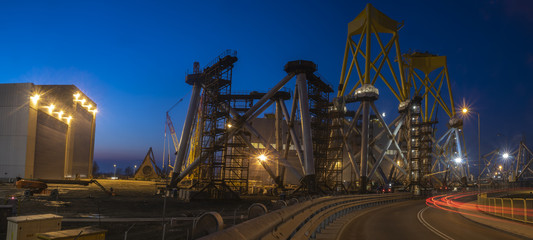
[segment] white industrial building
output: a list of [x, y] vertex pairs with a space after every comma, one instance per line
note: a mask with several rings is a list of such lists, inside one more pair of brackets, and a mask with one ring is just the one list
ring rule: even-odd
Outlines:
[[19, 177], [29, 179], [60, 179], [91, 176], [94, 150], [96, 104], [74, 85], [35, 85], [31, 83], [16, 83], [14, 84], [0, 84], [0, 179], [5, 181]]

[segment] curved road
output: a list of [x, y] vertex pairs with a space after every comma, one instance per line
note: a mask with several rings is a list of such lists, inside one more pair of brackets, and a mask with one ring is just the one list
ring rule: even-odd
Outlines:
[[416, 201], [409, 201], [381, 206], [364, 210], [343, 227], [343, 231], [339, 234], [339, 239], [421, 239], [425, 240], [434, 239], [446, 239], [450, 240], [455, 239], [497, 239], [501, 240], [522, 239], [528, 239], [479, 224], [467, 219], [458, 213], [427, 207], [424, 200], [418, 200]]

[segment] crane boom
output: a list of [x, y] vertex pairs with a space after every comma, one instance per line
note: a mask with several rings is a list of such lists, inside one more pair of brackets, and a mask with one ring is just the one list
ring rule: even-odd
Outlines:
[[181, 102], [182, 102], [183, 98], [181, 98], [170, 108], [167, 110], [166, 115], [165, 131], [164, 135], [165, 143], [164, 141], [163, 160], [163, 167], [165, 170], [167, 166], [168, 167], [173, 168], [173, 164], [171, 164], [170, 159], [170, 145], [168, 148], [168, 164], [169, 165], [165, 166], [165, 158], [166, 150], [165, 150], [167, 142], [167, 128], [169, 131], [172, 139], [175, 152], [173, 153], [177, 153], [179, 145], [175, 130], [170, 116], [169, 112]]
[[169, 129], [170, 134], [172, 138], [174, 147], [176, 152], [178, 151], [178, 141], [173, 124], [171, 120], [170, 116], [167, 111], [166, 116], [166, 123]]

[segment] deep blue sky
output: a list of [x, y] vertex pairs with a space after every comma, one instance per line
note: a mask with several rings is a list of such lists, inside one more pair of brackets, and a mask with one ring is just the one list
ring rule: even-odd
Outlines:
[[[179, 98], [185, 97], [184, 101], [171, 112], [176, 128], [180, 133], [191, 88], [184, 81], [185, 74], [195, 60], [204, 65], [225, 49], [237, 49], [239, 61], [235, 64], [233, 90], [267, 90], [284, 76], [282, 68], [287, 61], [298, 59], [308, 59], [318, 64], [320, 73], [336, 86], [339, 78], [346, 38], [347, 25], [364, 7], [367, 2], [359, 1], [11, 1], [2, 1], [0, 7], [0, 82], [32, 82], [36, 84], [75, 84], [98, 104], [95, 159], [101, 166], [108, 169], [115, 161], [121, 168], [139, 163], [150, 146], [154, 148], [157, 162], [161, 161], [165, 113]], [[481, 115], [482, 153], [504, 145], [514, 146], [522, 133], [532, 140], [533, 104], [533, 3], [527, 0], [487, 1], [392, 1], [370, 1], [375, 7], [397, 21], [404, 21], [405, 25], [400, 32], [401, 50], [418, 49], [448, 56], [448, 64], [456, 101], [464, 99]], [[477, 156], [476, 121], [472, 119], [465, 121], [468, 150]], [[383, 97], [377, 105], [384, 111], [393, 112], [398, 103]]]

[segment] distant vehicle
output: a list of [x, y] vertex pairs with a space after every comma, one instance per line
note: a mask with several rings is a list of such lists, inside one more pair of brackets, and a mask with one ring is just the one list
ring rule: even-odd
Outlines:
[[375, 191], [379, 194], [390, 193], [394, 192], [394, 191], [391, 185], [387, 186], [384, 186], [386, 187], [380, 185], [380, 186], [377, 187]]

